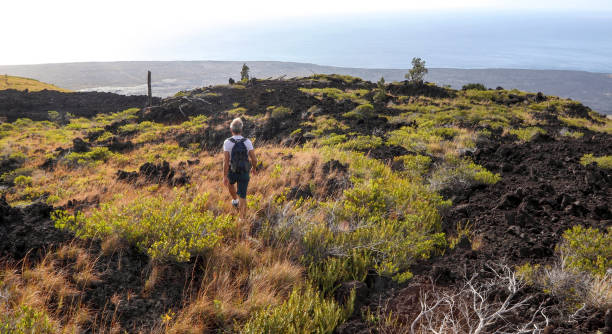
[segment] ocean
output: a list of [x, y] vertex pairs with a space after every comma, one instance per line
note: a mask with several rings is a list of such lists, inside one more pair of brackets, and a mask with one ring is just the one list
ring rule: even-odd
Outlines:
[[371, 68], [409, 68], [412, 57], [422, 57], [430, 67], [449, 68], [495, 68], [577, 70], [612, 74], [612, 13], [520, 12], [431, 12], [335, 16], [313, 19], [273, 20], [263, 23], [243, 23], [237, 22], [205, 31], [199, 31], [171, 41], [160, 41], [160, 49], [150, 50], [160, 59], [259, 60], [292, 61], [337, 66]]

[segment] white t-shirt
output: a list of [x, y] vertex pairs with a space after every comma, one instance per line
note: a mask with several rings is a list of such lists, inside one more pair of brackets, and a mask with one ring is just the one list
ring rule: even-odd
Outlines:
[[[227, 138], [224, 142], [223, 146], [223, 150], [227, 152], [231, 152], [235, 144], [228, 139]], [[247, 149], [247, 151], [250, 151], [254, 149], [252, 142], [248, 139], [246, 139], [244, 143]], [[235, 140], [239, 140], [243, 138], [243, 136], [239, 135], [235, 135], [231, 137]]]

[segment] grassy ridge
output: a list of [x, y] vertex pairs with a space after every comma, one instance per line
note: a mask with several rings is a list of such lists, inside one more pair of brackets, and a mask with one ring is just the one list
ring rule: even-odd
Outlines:
[[14, 89], [22, 91], [26, 89], [30, 91], [53, 90], [63, 92], [70, 92], [70, 90], [64, 89], [51, 84], [28, 78], [14, 76], [10, 76], [5, 74], [5, 75], [0, 76], [0, 90]]

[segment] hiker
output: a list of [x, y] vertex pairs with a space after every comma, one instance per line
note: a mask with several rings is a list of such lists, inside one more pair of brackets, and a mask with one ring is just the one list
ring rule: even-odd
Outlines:
[[[224, 141], [223, 148], [224, 152], [223, 175], [223, 183], [227, 187], [232, 198], [232, 205], [240, 211], [240, 218], [244, 220], [246, 217], [246, 198], [248, 185], [250, 178], [250, 171], [256, 172], [257, 160], [252, 142], [241, 135], [243, 130], [243, 121], [239, 118], [235, 118], [230, 125], [230, 129], [232, 136]], [[233, 185], [237, 183], [237, 188]]]

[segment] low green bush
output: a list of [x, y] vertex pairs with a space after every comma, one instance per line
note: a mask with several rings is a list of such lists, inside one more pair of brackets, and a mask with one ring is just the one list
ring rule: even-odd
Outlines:
[[324, 80], [331, 80], [335, 79], [337, 80], [341, 80], [349, 84], [362, 81], [362, 79], [361, 78], [348, 75], [332, 74], [314, 74], [311, 78], [319, 80], [323, 79]]
[[338, 145], [339, 148], [347, 150], [366, 151], [374, 149], [382, 146], [383, 142], [382, 138], [375, 136], [371, 136], [358, 136], [350, 139], [346, 141], [342, 142]]
[[487, 90], [487, 89], [483, 84], [479, 83], [470, 83], [462, 86], [462, 90]]
[[16, 186], [19, 186], [23, 187], [28, 186], [32, 184], [32, 177], [30, 176], [20, 175], [16, 177], [15, 176], [14, 182]]
[[96, 147], [91, 150], [92, 151], [79, 153], [77, 152], [72, 152], [65, 157], [66, 161], [71, 165], [87, 165], [92, 164], [96, 162], [104, 162], [111, 158], [114, 154], [106, 147]]
[[203, 129], [208, 126], [207, 125], [208, 117], [204, 115], [199, 115], [197, 116], [190, 116], [188, 121], [186, 121], [177, 126], [179, 127], [178, 128], [185, 130], [183, 131], [194, 133], [192, 132], [197, 132]]
[[429, 169], [431, 165], [432, 161], [430, 157], [421, 155], [404, 155], [404, 156], [395, 157], [394, 161], [401, 162], [403, 169], [403, 174], [407, 175], [413, 178], [422, 177]]
[[72, 230], [80, 238], [103, 238], [112, 235], [116, 235], [146, 251], [153, 260], [161, 260], [188, 261], [190, 257], [201, 253], [214, 247], [221, 239], [223, 230], [230, 227], [234, 221], [230, 215], [215, 216], [212, 211], [207, 210], [206, 206], [208, 194], [202, 194], [192, 197], [182, 190], [175, 190], [174, 197], [171, 201], [162, 196], [148, 197], [142, 197], [129, 204], [105, 203], [86, 217], [82, 214], [72, 215], [57, 210], [53, 215], [56, 228]]
[[267, 107], [267, 109], [270, 113], [270, 117], [274, 119], [283, 119], [288, 117], [293, 113], [292, 109], [286, 107], [280, 106], [271, 106]]
[[102, 125], [107, 125], [114, 122], [120, 122], [128, 120], [137, 119], [137, 113], [141, 110], [138, 108], [130, 108], [117, 113], [105, 114], [97, 114], [94, 120]]
[[339, 101], [346, 100], [350, 100], [357, 103], [367, 103], [367, 101], [362, 97], [369, 93], [369, 90], [365, 89], [351, 90], [344, 91], [337, 88], [327, 88], [299, 88], [300, 91], [304, 93], [318, 97], [319, 99], [325, 96], [332, 98]]
[[0, 316], [0, 333], [21, 334], [30, 334], [34, 333], [39, 334], [51, 334], [59, 332], [57, 327], [52, 323], [47, 314], [41, 311], [39, 311], [27, 305], [22, 305], [17, 308], [16, 312], [3, 312]]
[[244, 114], [247, 110], [246, 108], [242, 107], [237, 107], [226, 111], [230, 116], [234, 117], [238, 117]]
[[341, 122], [332, 117], [328, 116], [319, 116], [314, 121], [304, 122], [301, 125], [305, 126], [314, 128], [309, 132], [318, 137], [328, 133], [337, 132], [341, 132], [347, 130], [349, 127]]
[[608, 269], [612, 268], [612, 227], [608, 227], [606, 233], [596, 228], [586, 228], [580, 225], [577, 225], [564, 232], [562, 241], [557, 248], [568, 267], [575, 270], [584, 271], [603, 277]]
[[462, 159], [454, 157], [447, 156], [443, 165], [433, 171], [429, 180], [431, 188], [436, 191], [444, 189], [464, 188], [476, 184], [496, 184], [501, 178], [499, 174], [494, 174], [483, 167], [474, 163], [474, 162], [467, 158]]
[[539, 133], [541, 134], [545, 134], [547, 132], [543, 129], [538, 127], [527, 127], [525, 128], [513, 129], [509, 131], [510, 133], [511, 134], [516, 135], [518, 139], [524, 142], [526, 142], [530, 141], [533, 137]]
[[581, 138], [585, 135], [584, 134], [583, 132], [575, 131], [569, 131], [568, 129], [562, 128], [564, 129], [560, 130], [560, 135], [565, 137], [569, 137], [577, 139]]
[[[439, 209], [449, 205], [446, 201], [419, 182], [415, 182], [393, 171], [382, 162], [366, 157], [362, 153], [323, 148], [325, 154], [349, 165], [354, 187], [344, 191], [341, 200], [301, 206], [289, 223], [278, 223], [276, 234], [297, 236], [303, 252], [302, 261], [308, 269], [309, 278], [327, 294], [340, 282], [351, 280], [362, 280], [370, 270], [402, 282], [413, 276], [409, 271], [409, 266], [419, 259], [425, 259], [447, 247], [443, 232], [439, 234], [440, 224]], [[311, 220], [312, 215], [327, 217], [320, 220]]]
[[600, 168], [611, 169], [612, 169], [612, 156], [606, 156], [596, 157], [592, 154], [586, 154], [580, 159], [580, 163], [585, 166], [592, 163], [596, 163]]
[[332, 133], [327, 137], [320, 140], [321, 145], [328, 146], [335, 146], [341, 149], [347, 150], [366, 151], [374, 149], [381, 146], [383, 142], [382, 138], [375, 136], [359, 136], [352, 138], [348, 139], [346, 134], [339, 135]]
[[361, 120], [375, 117], [374, 108], [371, 104], [368, 103], [357, 106], [356, 108], [349, 112], [343, 114], [343, 116], [348, 118], [363, 119]]
[[324, 298], [316, 290], [309, 286], [302, 288], [295, 288], [289, 297], [283, 304], [276, 306], [270, 306], [255, 313], [239, 331], [246, 334], [277, 333], [305, 333], [329, 334], [333, 333], [336, 327], [343, 322], [352, 312], [352, 307], [354, 299], [354, 292], [351, 296], [348, 307], [344, 308], [336, 303], [334, 300]]
[[29, 177], [31, 176], [34, 170], [33, 168], [19, 168], [17, 169], [3, 174], [0, 178], [1, 181], [7, 183], [15, 183], [15, 179], [20, 176], [24, 176]]

